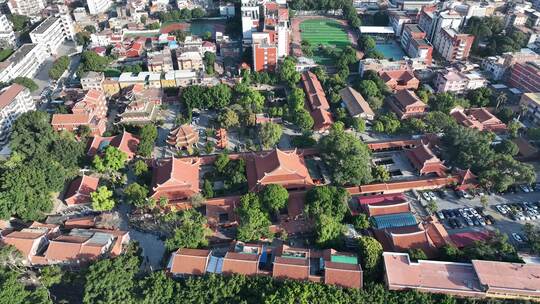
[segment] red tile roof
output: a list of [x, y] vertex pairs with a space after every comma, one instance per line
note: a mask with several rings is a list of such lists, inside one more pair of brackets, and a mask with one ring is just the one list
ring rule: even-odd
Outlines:
[[70, 185], [64, 196], [64, 200], [67, 205], [82, 204], [86, 204], [91, 202], [90, 193], [94, 192], [97, 188], [99, 183], [99, 179], [91, 176], [84, 175], [76, 178]]
[[487, 287], [487, 293], [509, 294], [527, 297], [529, 296], [540, 297], [540, 265], [536, 264], [522, 264], [502, 262], [490, 261], [473, 260], [472, 264], [481, 284]]
[[394, 96], [395, 100], [404, 108], [411, 107], [425, 107], [426, 105], [414, 92], [406, 89], [402, 90], [398, 90]]
[[466, 232], [451, 234], [450, 237], [452, 241], [455, 245], [456, 247], [461, 248], [469, 246], [478, 241], [486, 241], [490, 239], [492, 235], [492, 234], [486, 231], [469, 231], [471, 232]]
[[308, 103], [305, 104], [306, 109], [309, 111], [314, 121], [314, 130], [319, 131], [328, 129], [332, 125], [333, 121], [331, 113], [328, 111], [330, 107], [323, 89], [316, 75], [309, 71], [302, 73], [302, 80]]
[[466, 110], [460, 108], [452, 109], [451, 114], [458, 123], [464, 126], [477, 129], [481, 131], [486, 130], [495, 132], [504, 131], [506, 130], [506, 125], [485, 108], [473, 108]]
[[11, 103], [25, 88], [24, 86], [17, 84], [13, 84], [8, 87], [2, 91], [0, 93], [0, 109], [2, 109]]
[[199, 192], [199, 173], [200, 159], [180, 159], [175, 157], [159, 161], [158, 161], [154, 170], [152, 186], [153, 193], [151, 197], [156, 198], [165, 197], [171, 200], [183, 199], [189, 197]]
[[251, 180], [248, 180], [251, 189], [259, 185], [274, 184], [274, 183], [281, 184], [285, 187], [292, 186], [296, 188], [304, 186], [310, 186], [314, 184], [308, 172], [302, 156], [295, 151], [285, 152], [275, 148], [274, 150], [261, 156], [257, 155], [254, 156], [255, 176], [251, 177]]
[[448, 168], [444, 166], [442, 162], [431, 150], [426, 144], [421, 144], [407, 151], [407, 156], [415, 168], [419, 171], [420, 175], [423, 175], [433, 173], [437, 174], [439, 176], [444, 176]]
[[140, 141], [137, 137], [130, 133], [126, 131], [122, 132], [124, 133], [115, 136], [107, 137], [95, 136], [90, 143], [89, 148], [87, 155], [92, 156], [98, 154], [99, 150], [103, 150], [109, 145], [117, 148], [121, 151], [127, 154], [128, 159], [132, 159], [136, 155], [138, 146]]
[[418, 261], [418, 263], [414, 263], [410, 261], [408, 254], [388, 252], [383, 253], [386, 274], [385, 278], [387, 285], [390, 290], [400, 290], [415, 289], [426, 292], [456, 294], [466, 296], [482, 296], [483, 292], [482, 287], [471, 264], [443, 262], [435, 261]]
[[199, 139], [198, 133], [194, 130], [192, 126], [187, 124], [179, 126], [171, 131], [168, 136], [167, 142], [168, 144], [178, 148], [186, 148], [191, 146], [197, 143]]
[[202, 275], [206, 273], [207, 266], [209, 258], [211, 253], [209, 250], [195, 249], [190, 249], [182, 248], [177, 250], [173, 255], [169, 271], [173, 274], [177, 274]]
[[42, 230], [33, 230], [25, 229], [25, 231], [15, 231], [8, 234], [4, 236], [2, 242], [6, 244], [11, 245], [18, 249], [22, 254], [23, 258], [28, 258], [36, 252], [38, 245], [45, 237], [46, 231]]
[[259, 261], [260, 254], [254, 254], [231, 252], [227, 252], [223, 260], [223, 264], [222, 271], [225, 274], [233, 274], [254, 275], [258, 273]]

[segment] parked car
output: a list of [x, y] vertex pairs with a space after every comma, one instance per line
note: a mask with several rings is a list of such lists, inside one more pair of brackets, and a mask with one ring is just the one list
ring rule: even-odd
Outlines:
[[431, 199], [431, 198], [427, 192], [422, 192], [422, 196], [426, 201], [430, 201]]
[[463, 191], [462, 190], [463, 194], [463, 198], [470, 199], [474, 198], [473, 197], [470, 193]]
[[438, 211], [437, 213], [436, 211], [437, 216], [440, 220], [444, 220], [445, 218], [445, 217], [442, 211]]
[[488, 215], [485, 216], [486, 220], [489, 220], [490, 223], [487, 224], [495, 224], [496, 222], [495, 218], [492, 216], [488, 214]]
[[519, 187], [523, 192], [528, 193], [530, 192], [526, 185], [519, 185]]
[[523, 241], [523, 240], [520, 235], [516, 233], [512, 233], [512, 235], [513, 239], [520, 243], [524, 242]]
[[465, 221], [468, 226], [473, 226], [474, 224], [472, 220], [468, 217], [464, 217]]
[[429, 191], [428, 194], [431, 200], [436, 200], [436, 198], [435, 194], [431, 191]]
[[455, 222], [455, 219], [451, 218], [453, 219], [449, 219], [448, 224], [449, 222], [449, 226], [453, 229], [457, 228], [457, 226]]

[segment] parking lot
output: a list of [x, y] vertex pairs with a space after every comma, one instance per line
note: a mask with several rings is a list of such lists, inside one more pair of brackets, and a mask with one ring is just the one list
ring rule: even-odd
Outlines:
[[[503, 233], [508, 235], [510, 242], [520, 249], [525, 245], [522, 229], [526, 222], [540, 226], [540, 219], [538, 215], [538, 210], [540, 210], [540, 191], [535, 191], [525, 192], [517, 187], [515, 193], [511, 192], [504, 194], [484, 194], [487, 199], [487, 206], [485, 209], [481, 203], [480, 194], [469, 198], [459, 197], [453, 190], [433, 191], [429, 191], [425, 194], [422, 192], [417, 193], [421, 196], [421, 202], [424, 206], [433, 199], [429, 194], [435, 197], [434, 201], [439, 211], [438, 216], [444, 224], [450, 234], [474, 231], [483, 231], [498, 230]], [[417, 209], [421, 208], [419, 204], [412, 204]], [[421, 214], [425, 214], [425, 210], [416, 210]], [[504, 214], [500, 211], [501, 207], [505, 211]], [[429, 199], [425, 199], [426, 194]], [[514, 216], [522, 214], [524, 216]]]

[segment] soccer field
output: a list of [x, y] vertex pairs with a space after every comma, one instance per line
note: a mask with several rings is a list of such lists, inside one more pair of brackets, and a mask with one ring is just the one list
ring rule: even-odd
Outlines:
[[328, 19], [315, 19], [303, 21], [300, 25], [301, 35], [302, 40], [307, 40], [314, 48], [320, 44], [325, 45], [332, 45], [341, 48], [350, 44], [345, 28], [341, 24], [334, 20]]

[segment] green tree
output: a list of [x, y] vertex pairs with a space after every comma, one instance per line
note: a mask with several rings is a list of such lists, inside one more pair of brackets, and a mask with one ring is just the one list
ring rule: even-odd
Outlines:
[[142, 208], [147, 206], [148, 202], [147, 199], [148, 195], [148, 191], [149, 192], [147, 188], [137, 183], [130, 183], [124, 190], [124, 194], [126, 197], [129, 203], [132, 204], [138, 208]]
[[134, 299], [136, 283], [135, 279], [140, 267], [140, 259], [137, 255], [137, 248], [134, 246], [129, 246], [126, 253], [114, 258], [103, 259], [94, 263], [88, 268], [88, 272], [85, 277], [83, 304], [106, 303], [117, 304], [130, 303], [134, 303]]
[[540, 229], [529, 223], [526, 223], [523, 229], [523, 230], [532, 253], [536, 254], [540, 254]]
[[30, 303], [43, 304], [48, 303], [52, 304], [52, 301], [48, 298], [47, 289], [40, 287], [33, 291], [26, 289], [25, 285], [20, 281], [19, 274], [13, 271], [6, 269], [0, 268], [0, 298], [2, 303]]
[[172, 280], [166, 275], [164, 271], [156, 271], [158, 272], [153, 272], [142, 280], [139, 285], [142, 290], [142, 295], [141, 304], [177, 303], [181, 300], [177, 298], [179, 293], [178, 286], [176, 282]]
[[187, 209], [181, 213], [180, 219], [181, 221], [181, 225], [174, 229], [173, 235], [165, 241], [165, 246], [168, 251], [173, 251], [179, 248], [200, 248], [208, 245], [207, 237], [211, 235], [211, 231], [206, 227], [207, 223], [206, 219], [204, 216], [194, 209]]
[[204, 10], [201, 8], [197, 7], [193, 9], [192, 8], [191, 13], [192, 17], [195, 19], [201, 18], [205, 16], [206, 14]]
[[314, 120], [310, 114], [306, 109], [302, 108], [301, 108], [294, 113], [294, 120], [296, 125], [303, 131], [307, 131], [312, 129], [314, 124]]
[[317, 244], [326, 246], [331, 245], [336, 245], [342, 235], [343, 227], [341, 223], [348, 209], [347, 204], [349, 196], [345, 189], [331, 186], [323, 186], [310, 189], [306, 195], [306, 204], [304, 207], [305, 214], [311, 219], [315, 221], [315, 231]]
[[101, 172], [110, 171], [115, 172], [120, 170], [124, 168], [127, 160], [127, 155], [125, 152], [121, 151], [117, 148], [112, 146], [108, 146], [105, 150], [104, 156], [102, 157], [96, 155], [93, 160], [93, 164], [97, 171]]
[[367, 98], [372, 97], [379, 97], [381, 94], [377, 85], [373, 80], [362, 80], [359, 85], [359, 90], [362, 95], [363, 96]]
[[366, 214], [362, 213], [354, 217], [353, 222], [355, 229], [362, 230], [368, 229], [371, 225], [368, 218]]
[[84, 27], [84, 31], [91, 33], [96, 33], [96, 28], [92, 25], [88, 25]]
[[25, 77], [16, 77], [13, 81], [13, 83], [16, 83], [28, 88], [29, 91], [32, 92], [36, 91], [39, 87], [38, 86], [32, 79]]
[[140, 140], [139, 144], [137, 148], [137, 153], [144, 157], [151, 157], [158, 134], [157, 127], [152, 124], [147, 124], [142, 127], [139, 131], [139, 136]]
[[68, 56], [61, 56], [56, 60], [51, 68], [48, 73], [50, 78], [57, 80], [62, 76], [69, 66], [70, 62], [70, 60]]
[[112, 199], [113, 193], [112, 191], [108, 190], [106, 186], [101, 186], [99, 187], [98, 187], [96, 191], [95, 191], [90, 194], [92, 203], [92, 208], [97, 211], [108, 211], [113, 209], [115, 205], [115, 201]]
[[358, 185], [361, 184], [366, 184], [372, 181], [369, 150], [366, 145], [354, 137], [354, 135], [345, 132], [342, 123], [338, 122], [331, 127], [329, 134], [321, 138], [319, 145], [321, 156], [329, 169], [333, 182], [339, 185], [350, 184]]
[[490, 98], [492, 97], [493, 93], [491, 89], [487, 87], [482, 87], [468, 92], [467, 97], [469, 100], [472, 106], [477, 107], [483, 107], [487, 106], [490, 102]]
[[455, 96], [453, 94], [449, 93], [441, 93], [434, 96], [436, 97], [432, 99], [431, 98], [429, 102], [430, 110], [435, 111], [439, 111], [445, 113], [449, 113], [451, 109], [452, 109], [457, 105]]
[[204, 54], [203, 60], [206, 68], [207, 73], [210, 75], [214, 74], [214, 65], [216, 61], [216, 54], [211, 52], [206, 51]]
[[232, 89], [228, 86], [224, 84], [220, 84], [211, 87], [207, 90], [209, 90], [208, 94], [213, 101], [213, 107], [218, 110], [223, 108], [229, 105], [231, 101], [232, 97]]
[[365, 52], [367, 52], [371, 51], [375, 49], [376, 43], [373, 37], [367, 35], [363, 35], [359, 38], [358, 43], [358, 47]]
[[283, 131], [281, 125], [270, 122], [261, 125], [259, 131], [259, 138], [264, 149], [268, 149], [274, 147], [279, 141], [281, 137]]
[[215, 197], [214, 196], [214, 192], [212, 184], [208, 179], [204, 179], [203, 184], [203, 193], [204, 197], [209, 198]]
[[222, 128], [227, 129], [228, 129], [239, 126], [239, 118], [237, 113], [233, 110], [229, 108], [224, 108], [220, 113], [217, 118], [218, 122]]
[[214, 165], [219, 173], [224, 173], [225, 171], [225, 170], [230, 162], [230, 159], [227, 153], [220, 153], [216, 158], [214, 162]]
[[283, 186], [276, 184], [271, 184], [266, 186], [260, 193], [260, 200], [263, 208], [267, 210], [272, 213], [277, 214], [287, 206], [288, 202], [289, 195], [287, 190]]
[[494, 150], [498, 153], [504, 154], [512, 156], [516, 156], [518, 154], [519, 150], [518, 146], [513, 142], [510, 140], [506, 139], [497, 144], [494, 146]]
[[424, 251], [420, 248], [413, 248], [408, 250], [409, 258], [414, 261], [423, 260], [427, 260], [428, 258]]
[[290, 87], [294, 87], [300, 80], [301, 76], [296, 70], [296, 66], [295, 59], [292, 57], [285, 57], [282, 64], [280, 66], [279, 72], [279, 76], [280, 80], [286, 82]]
[[135, 162], [133, 165], [133, 172], [137, 177], [141, 177], [148, 173], [148, 167], [145, 161], [138, 159], [140, 160], [135, 161]]
[[358, 239], [359, 251], [359, 255], [362, 260], [362, 268], [366, 276], [372, 280], [376, 279], [379, 277], [382, 270], [382, 258], [383, 248], [381, 244], [375, 239], [371, 237], [365, 236]]
[[237, 215], [238, 213], [240, 223], [238, 228], [237, 235], [238, 240], [247, 242], [252, 241], [256, 241], [262, 238], [267, 238], [272, 236], [269, 227], [271, 224], [268, 214], [263, 211], [260, 200], [257, 194], [251, 192], [241, 197], [239, 206], [237, 209]]
[[13, 30], [16, 32], [18, 32], [24, 30], [29, 23], [30, 22], [30, 18], [24, 15], [12, 14], [13, 15], [9, 15], [9, 19], [11, 22], [13, 26]]
[[81, 55], [81, 63], [79, 68], [81, 72], [95, 71], [96, 72], [102, 72], [107, 69], [109, 62], [109, 58], [100, 56], [96, 53], [92, 51], [83, 51]]
[[386, 182], [390, 180], [391, 176], [389, 172], [385, 167], [380, 165], [375, 165], [377, 166], [372, 167], [372, 175], [374, 180], [380, 182]]

